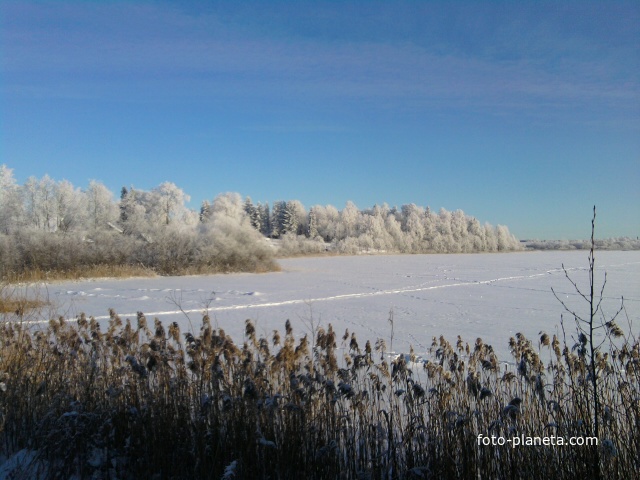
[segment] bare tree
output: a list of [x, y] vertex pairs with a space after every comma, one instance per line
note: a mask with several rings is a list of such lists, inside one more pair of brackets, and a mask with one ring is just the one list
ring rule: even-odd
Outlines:
[[[600, 341], [596, 336], [596, 330], [605, 329], [610, 332], [618, 328], [614, 321], [624, 308], [623, 298], [619, 309], [607, 322], [601, 307], [606, 283], [606, 271], [598, 296], [595, 289], [595, 230], [596, 208], [594, 205], [591, 226], [591, 246], [588, 259], [589, 263], [588, 274], [589, 289], [586, 294], [569, 275], [563, 263], [562, 268], [568, 281], [572, 284], [579, 297], [588, 304], [587, 316], [579, 314], [565, 303], [552, 288], [554, 295], [562, 305], [567, 313], [571, 314], [575, 320], [578, 337], [577, 342], [574, 346], [580, 356], [588, 358], [588, 376], [582, 386], [570, 386], [576, 395], [578, 389], [584, 388], [590, 401], [586, 401], [589, 416], [591, 420], [593, 433], [599, 440], [600, 428], [601, 404], [599, 390], [597, 359], [600, 349], [606, 338]], [[594, 478], [598, 479], [602, 478], [600, 460], [600, 454], [597, 443], [593, 448], [593, 468]]]

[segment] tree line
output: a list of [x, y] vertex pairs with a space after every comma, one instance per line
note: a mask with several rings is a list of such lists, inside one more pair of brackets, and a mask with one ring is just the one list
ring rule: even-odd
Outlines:
[[252, 226], [244, 213], [241, 197], [237, 194], [221, 194], [212, 202], [209, 214], [202, 218], [186, 207], [189, 197], [173, 183], [166, 182], [149, 191], [123, 187], [118, 200], [101, 182], [92, 181], [84, 191], [65, 180], [57, 182], [46, 176], [40, 179], [31, 177], [22, 185], [17, 184], [10, 169], [3, 165], [0, 170], [0, 276], [5, 279], [36, 278], [60, 274], [64, 276], [88, 276], [95, 272], [111, 272], [113, 266], [128, 267], [121, 274], [141, 269], [162, 274], [178, 274], [241, 271], [267, 271], [278, 269], [273, 250]]
[[[536, 240], [527, 240], [523, 241], [525, 248], [535, 250], [589, 250], [591, 245], [589, 240]], [[614, 237], [605, 239], [597, 239], [594, 241], [596, 250], [640, 250], [640, 239], [628, 237]]]
[[[361, 210], [350, 200], [341, 212], [331, 205], [316, 205], [307, 210], [298, 200], [274, 202], [270, 211], [268, 204], [254, 204], [248, 196], [244, 204], [245, 213], [250, 219], [252, 226], [265, 236], [282, 240], [281, 248], [288, 253], [306, 253], [328, 249], [342, 253], [352, 254], [366, 252], [435, 253], [456, 253], [508, 251], [521, 249], [520, 242], [511, 234], [506, 226], [485, 224], [459, 210], [451, 212], [442, 208], [437, 214], [428, 207], [422, 207], [412, 203], [398, 208], [384, 204]], [[206, 202], [201, 211], [207, 212]]]
[[102, 183], [93, 181], [83, 190], [65, 180], [55, 181], [47, 175], [39, 179], [31, 176], [22, 186], [17, 183], [10, 168], [0, 165], [0, 249], [3, 276], [32, 270], [55, 271], [101, 265], [139, 265], [164, 274], [217, 271], [241, 271], [269, 270], [275, 268], [274, 255], [316, 253], [326, 251], [348, 254], [384, 252], [417, 253], [490, 252], [522, 249], [520, 243], [505, 226], [485, 224], [459, 210], [452, 212], [442, 209], [436, 213], [429, 208], [410, 204], [396, 208], [384, 204], [361, 210], [349, 201], [341, 211], [333, 206], [316, 205], [307, 210], [299, 200], [254, 204], [250, 197], [243, 199], [238, 193], [224, 193], [203, 202], [199, 212], [188, 208], [189, 196], [172, 182], [166, 182], [148, 191], [123, 186], [118, 198]]

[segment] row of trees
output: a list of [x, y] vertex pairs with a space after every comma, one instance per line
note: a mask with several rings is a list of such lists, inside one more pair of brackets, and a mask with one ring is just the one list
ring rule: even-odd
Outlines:
[[253, 204], [249, 196], [245, 202], [244, 209], [253, 227], [266, 236], [283, 239], [283, 248], [289, 253], [303, 253], [330, 248], [343, 253], [374, 252], [400, 252], [404, 253], [505, 251], [522, 249], [520, 243], [505, 226], [494, 227], [488, 224], [482, 225], [476, 218], [466, 215], [460, 209], [453, 212], [441, 209], [437, 214], [430, 209], [411, 204], [391, 208], [386, 204], [376, 205], [369, 209], [359, 210], [353, 202], [348, 202], [343, 210], [339, 211], [331, 205], [324, 206], [318, 205], [311, 207], [309, 211], [297, 200], [275, 202], [270, 212], [268, 204]]
[[[590, 240], [528, 240], [524, 242], [525, 248], [537, 250], [589, 250], [591, 246]], [[615, 237], [606, 239], [594, 240], [594, 245], [597, 250], [640, 250], [640, 239], [627, 237]]]
[[0, 276], [19, 279], [24, 273], [69, 271], [74, 273], [87, 267], [110, 265], [142, 267], [166, 274], [230, 271], [264, 271], [276, 269], [273, 250], [251, 225], [248, 217], [244, 214], [242, 198], [237, 194], [221, 194], [212, 202], [209, 214], [199, 219], [197, 213], [187, 208], [188, 196], [174, 184], [167, 182], [149, 191], [123, 188], [119, 200], [101, 183], [92, 181], [86, 190], [77, 189], [67, 181], [57, 182], [46, 176], [41, 179], [30, 178], [22, 185], [17, 185], [10, 169], [0, 165]]
[[[238, 193], [221, 194], [211, 201], [204, 201], [198, 213], [188, 208], [189, 196], [173, 183], [166, 182], [149, 191], [123, 187], [118, 198], [100, 182], [91, 181], [86, 189], [77, 188], [67, 181], [55, 181], [46, 175], [39, 179], [31, 176], [23, 185], [17, 184], [11, 170], [4, 165], [0, 167], [0, 250], [3, 272], [30, 269], [65, 269], [105, 263], [138, 264], [167, 273], [176, 273], [181, 271], [269, 269], [273, 266], [274, 245], [279, 245], [281, 254], [315, 253], [328, 250], [351, 254], [365, 252], [400, 252], [407, 253], [504, 251], [521, 249], [520, 242], [503, 226], [493, 227], [459, 211], [451, 212], [442, 209], [437, 213], [414, 204], [391, 208], [385, 204], [360, 211], [351, 201], [340, 211], [332, 206], [315, 205], [308, 210], [297, 200], [255, 204], [248, 196], [244, 201]], [[277, 240], [270, 245], [264, 237]]]
[[17, 184], [10, 169], [1, 164], [0, 169], [0, 233], [9, 234], [25, 229], [38, 230], [46, 232], [85, 232], [116, 228], [116, 224], [130, 232], [145, 232], [161, 226], [173, 224], [191, 228], [198, 223], [198, 216], [186, 207], [189, 197], [173, 183], [166, 182], [150, 191], [123, 188], [119, 202], [115, 201], [113, 193], [100, 182], [91, 181], [87, 189], [81, 190], [65, 180], [57, 182], [46, 175], [40, 179], [31, 176], [22, 186]]

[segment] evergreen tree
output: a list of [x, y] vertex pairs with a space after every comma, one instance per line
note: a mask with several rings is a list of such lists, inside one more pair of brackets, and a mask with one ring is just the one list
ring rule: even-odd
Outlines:
[[122, 187], [119, 206], [119, 222], [126, 234], [129, 234], [142, 228], [141, 221], [141, 217], [144, 217], [145, 208], [140, 204], [139, 197], [139, 192], [132, 187], [129, 189]]
[[273, 206], [271, 214], [271, 236], [274, 238], [279, 238], [286, 232], [284, 227], [285, 221], [286, 202], [282, 201], [276, 201]]
[[297, 214], [295, 206], [292, 201], [288, 201], [285, 206], [283, 214], [283, 223], [282, 234], [286, 233], [290, 233], [297, 234], [298, 227], [299, 223]]
[[262, 226], [261, 233], [269, 238], [271, 235], [271, 223], [270, 210], [268, 202], [265, 202], [264, 206], [262, 206], [262, 215], [261, 213], [262, 221]]
[[205, 199], [202, 203], [200, 208], [199, 219], [200, 222], [203, 223], [208, 219], [210, 218], [211, 214], [211, 206], [209, 201]]
[[250, 217], [251, 224], [257, 231], [262, 232], [263, 230], [263, 221], [264, 223], [263, 214], [263, 210], [262, 206], [260, 202], [258, 202], [253, 211]]
[[120, 201], [119, 210], [120, 208], [120, 222], [124, 224], [127, 220], [128, 216], [127, 207], [127, 201], [128, 191], [127, 189], [124, 185], [121, 190]]
[[251, 197], [247, 196], [243, 207], [244, 211], [249, 219], [251, 219], [255, 216], [256, 208], [253, 204]]
[[308, 237], [312, 239], [315, 239], [318, 235], [319, 237], [318, 228], [317, 229], [318, 222], [316, 212], [316, 211], [313, 206], [309, 212], [309, 220]]

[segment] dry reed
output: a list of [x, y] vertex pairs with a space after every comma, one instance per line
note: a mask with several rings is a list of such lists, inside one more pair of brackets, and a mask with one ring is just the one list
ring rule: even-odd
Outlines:
[[[469, 345], [460, 336], [454, 346], [442, 337], [434, 339], [426, 360], [418, 361], [413, 352], [390, 359], [384, 340], [361, 348], [354, 333], [340, 337], [330, 326], [318, 329], [315, 339], [296, 337], [287, 323], [284, 336], [275, 331], [269, 338], [257, 336], [252, 322], [247, 320], [244, 343], [237, 344], [205, 316], [199, 334], [182, 333], [176, 322], [166, 327], [158, 320], [150, 321], [140, 312], [136, 320], [122, 319], [113, 311], [104, 331], [96, 320], [82, 315], [72, 322], [60, 318], [51, 320], [46, 329], [31, 331], [18, 323], [6, 322], [0, 327], [0, 400], [2, 452], [7, 455], [30, 448], [52, 477], [109, 478], [284, 478], [468, 478], [480, 475], [484, 478], [573, 478], [590, 475], [589, 447], [512, 447], [478, 446], [477, 435], [585, 437], [592, 430], [588, 392], [584, 387], [589, 368], [579, 349], [562, 343], [557, 337], [542, 333], [537, 343], [519, 334], [510, 340], [512, 362], [501, 363], [490, 346], [479, 339]], [[602, 409], [600, 446], [603, 470], [612, 478], [631, 479], [637, 472], [640, 447], [640, 343], [616, 326], [607, 351], [599, 357], [598, 370]]]

